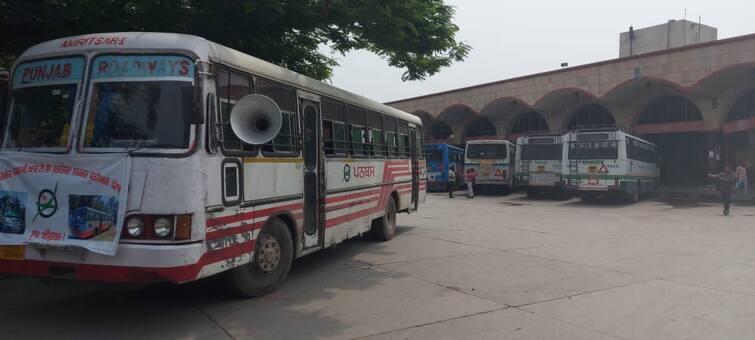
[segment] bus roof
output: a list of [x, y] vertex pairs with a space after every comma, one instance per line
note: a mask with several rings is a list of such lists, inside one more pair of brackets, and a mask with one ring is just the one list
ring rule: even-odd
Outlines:
[[220, 63], [243, 70], [248, 70], [253, 74], [268, 78], [318, 94], [342, 100], [352, 104], [391, 115], [417, 125], [423, 125], [419, 117], [344, 90], [306, 76], [197, 36], [173, 33], [139, 32], [116, 32], [112, 33], [97, 33], [59, 38], [35, 45], [26, 50], [15, 62], [14, 67], [25, 60], [75, 54], [110, 52], [143, 52], [147, 50], [163, 53], [191, 52], [201, 59]]
[[466, 144], [515, 144], [507, 140], [473, 140], [471, 141], [467, 141]]
[[451, 149], [455, 149], [458, 150], [463, 151], [463, 149], [453, 145], [445, 143], [436, 143], [432, 144], [425, 144], [425, 147], [431, 147], [446, 146]]

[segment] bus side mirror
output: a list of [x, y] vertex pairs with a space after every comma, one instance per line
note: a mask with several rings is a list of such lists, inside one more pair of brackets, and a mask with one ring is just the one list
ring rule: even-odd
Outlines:
[[181, 88], [182, 102], [184, 121], [189, 124], [204, 124], [203, 103], [203, 99], [201, 95], [201, 87], [188, 85]]

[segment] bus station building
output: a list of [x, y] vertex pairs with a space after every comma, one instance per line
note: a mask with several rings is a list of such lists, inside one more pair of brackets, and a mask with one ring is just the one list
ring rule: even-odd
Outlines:
[[615, 126], [658, 144], [660, 153], [661, 181], [665, 183], [701, 184], [706, 182], [707, 173], [718, 170], [724, 163], [755, 162], [755, 34], [718, 40], [716, 28], [685, 20], [680, 20], [620, 34], [620, 58], [487, 83], [386, 103], [420, 117], [424, 123], [426, 143], [460, 144], [473, 139], [508, 139], [514, 141], [519, 135], [538, 132], [563, 132], [580, 128]]

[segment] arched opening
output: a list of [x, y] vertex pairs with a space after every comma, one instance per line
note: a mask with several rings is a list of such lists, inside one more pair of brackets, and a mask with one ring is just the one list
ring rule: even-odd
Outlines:
[[529, 111], [522, 114], [516, 119], [512, 125], [510, 133], [512, 135], [520, 135], [528, 133], [537, 132], [545, 132], [549, 131], [549, 127], [544, 117], [539, 113], [535, 111]]
[[466, 140], [487, 139], [495, 139], [497, 135], [495, 127], [489, 119], [485, 117], [477, 117], [469, 123], [465, 129], [464, 135]]
[[472, 120], [477, 117], [477, 113], [471, 108], [462, 104], [456, 104], [451, 106], [450, 106], [441, 112], [436, 119], [438, 121], [442, 121], [446, 126], [437, 126], [437, 136], [446, 136], [445, 143], [453, 144], [462, 142], [464, 127]]
[[429, 133], [430, 141], [434, 143], [441, 143], [445, 142], [450, 138], [453, 133], [451, 128], [446, 122], [439, 119], [434, 119], [436, 120], [431, 121], [429, 128], [428, 127]]
[[723, 149], [722, 155], [725, 162], [736, 164], [747, 162], [755, 163], [755, 90], [749, 90], [740, 96], [734, 103], [727, 114], [723, 127]]
[[706, 182], [708, 167], [707, 161], [708, 157], [709, 141], [704, 131], [704, 123], [702, 115], [697, 106], [688, 99], [679, 95], [668, 95], [652, 101], [642, 112], [633, 131], [644, 138], [658, 145], [660, 154], [659, 164], [661, 171], [661, 182], [666, 183], [689, 184], [702, 184]]
[[615, 119], [608, 109], [598, 104], [592, 103], [581, 107], [574, 112], [567, 126], [569, 130], [589, 128], [615, 127]]

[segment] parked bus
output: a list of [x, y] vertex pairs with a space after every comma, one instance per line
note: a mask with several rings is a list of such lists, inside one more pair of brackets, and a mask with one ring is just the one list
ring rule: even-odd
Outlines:
[[527, 187], [527, 196], [536, 196], [545, 192], [560, 192], [564, 190], [564, 183], [562, 179], [562, 158], [564, 147], [561, 134], [549, 133], [540, 134], [518, 137], [516, 145], [516, 170], [515, 181], [517, 185]]
[[474, 169], [477, 173], [475, 189], [489, 188], [494, 189], [502, 189], [507, 192], [513, 191], [513, 168], [516, 150], [514, 144], [505, 140], [475, 140], [466, 142], [465, 155], [465, 171], [468, 169]]
[[639, 200], [641, 194], [656, 190], [659, 177], [657, 162], [657, 149], [656, 145], [617, 129], [588, 129], [574, 131], [564, 135], [564, 142], [567, 146], [568, 152], [564, 154], [564, 164], [562, 175], [566, 179], [568, 187], [576, 191], [584, 201], [591, 201], [602, 194], [612, 194], [626, 197], [635, 202]]
[[[86, 157], [100, 153], [130, 154], [131, 176], [125, 217], [116, 254], [109, 256], [89, 252], [87, 256], [70, 256], [64, 251], [30, 251], [36, 245], [28, 243], [22, 259], [0, 259], [0, 272], [41, 277], [55, 275], [62, 266], [75, 279], [117, 282], [192, 281], [223, 272], [230, 287], [243, 296], [256, 296], [272, 292], [287, 275], [293, 260], [366, 233], [375, 240], [388, 241], [396, 234], [396, 213], [415, 211], [424, 200], [426, 183], [421, 121], [418, 117], [348, 92], [196, 36], [165, 33], [128, 32], [95, 34], [63, 38], [35, 45], [21, 55], [11, 71], [11, 102], [3, 149], [44, 153], [49, 152]], [[43, 86], [16, 85], [16, 69], [28, 64], [62, 61], [75, 66], [58, 70], [65, 76], [77, 75], [76, 81], [59, 81]]]
[[425, 147], [425, 157], [427, 165], [427, 170], [428, 190], [433, 190], [442, 191], [446, 190], [448, 179], [449, 169], [453, 169], [457, 173], [455, 184], [458, 189], [464, 184], [463, 172], [464, 158], [464, 150], [454, 146], [446, 144], [427, 144]]
[[69, 216], [69, 223], [70, 235], [75, 238], [82, 239], [90, 238], [108, 230], [115, 224], [115, 220], [114, 216], [102, 211], [97, 210], [89, 207], [78, 207]]

